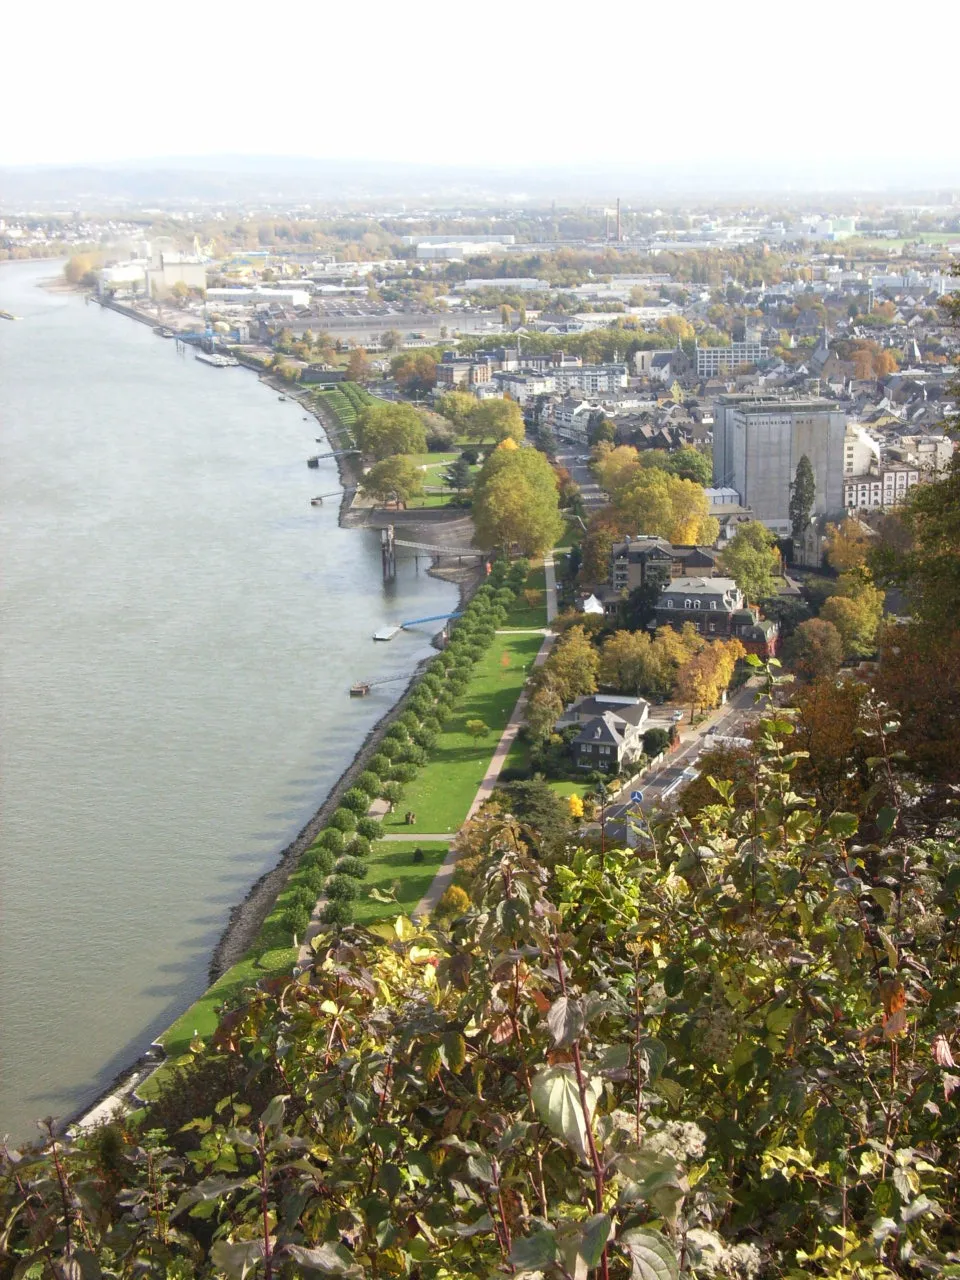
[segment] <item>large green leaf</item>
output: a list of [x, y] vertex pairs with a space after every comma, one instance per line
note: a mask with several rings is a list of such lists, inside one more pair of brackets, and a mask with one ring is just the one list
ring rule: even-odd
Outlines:
[[218, 1201], [226, 1195], [247, 1185], [247, 1179], [229, 1179], [221, 1177], [211, 1177], [200, 1182], [182, 1194], [171, 1216], [171, 1220], [192, 1206], [205, 1202]]
[[340, 1244], [327, 1243], [311, 1248], [290, 1244], [285, 1247], [286, 1254], [299, 1265], [309, 1270], [317, 1271], [327, 1275], [342, 1276], [357, 1280], [364, 1275], [363, 1270], [355, 1261], [350, 1253]]
[[[580, 1100], [576, 1078], [572, 1067], [564, 1065], [543, 1069], [534, 1078], [531, 1092], [534, 1105], [540, 1118], [555, 1135], [565, 1140], [583, 1160], [587, 1160], [588, 1154], [586, 1121]], [[592, 1114], [596, 1106], [598, 1093], [593, 1081], [588, 1079], [585, 1089], [587, 1104]]]
[[579, 1243], [578, 1252], [585, 1262], [588, 1269], [592, 1269], [598, 1265], [601, 1257], [610, 1235], [612, 1220], [608, 1214], [594, 1214], [587, 1220]]
[[629, 1257], [632, 1265], [632, 1280], [679, 1280], [679, 1266], [675, 1251], [667, 1239], [658, 1231], [636, 1228], [623, 1234], [619, 1242]]
[[540, 1271], [554, 1263], [557, 1253], [557, 1242], [554, 1230], [542, 1230], [529, 1237], [520, 1238], [514, 1241], [509, 1260], [518, 1271]]

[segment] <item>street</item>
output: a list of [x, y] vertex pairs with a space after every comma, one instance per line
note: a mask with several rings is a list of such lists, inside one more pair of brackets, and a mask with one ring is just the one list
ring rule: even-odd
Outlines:
[[[696, 764], [704, 748], [704, 739], [712, 734], [721, 737], [738, 737], [745, 724], [757, 716], [763, 704], [755, 702], [756, 688], [747, 685], [732, 696], [724, 707], [693, 730], [677, 751], [665, 761], [657, 772], [646, 776], [632, 788], [642, 792], [643, 800], [639, 808], [647, 812], [662, 806], [674, 797], [684, 784], [696, 776]], [[635, 811], [638, 806], [630, 801], [630, 790], [620, 791], [606, 810], [606, 823], [622, 823], [629, 811]]]

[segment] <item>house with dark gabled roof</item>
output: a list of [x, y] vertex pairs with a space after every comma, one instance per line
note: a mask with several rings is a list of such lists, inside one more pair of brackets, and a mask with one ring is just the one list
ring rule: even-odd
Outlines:
[[577, 767], [586, 770], [598, 770], [606, 772], [619, 772], [623, 765], [631, 763], [643, 754], [643, 732], [640, 727], [631, 723], [613, 711], [608, 711], [587, 721], [571, 745]]

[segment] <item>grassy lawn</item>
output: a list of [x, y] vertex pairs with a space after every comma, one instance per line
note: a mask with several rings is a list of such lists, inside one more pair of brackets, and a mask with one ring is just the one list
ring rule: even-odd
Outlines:
[[[414, 781], [407, 785], [394, 813], [385, 818], [385, 828], [392, 832], [454, 833], [461, 825], [485, 773], [494, 749], [515, 705], [542, 640], [538, 634], [496, 635], [493, 644], [474, 669], [473, 676], [453, 714], [441, 732], [429, 761]], [[482, 719], [491, 730], [487, 737], [477, 740], [466, 733], [464, 726], [469, 719]], [[416, 812], [417, 822], [407, 827], [402, 819], [407, 810]]]
[[219, 1024], [217, 1009], [263, 979], [291, 973], [298, 953], [291, 947], [267, 952], [262, 956], [259, 964], [252, 958], [245, 959], [229, 970], [192, 1005], [158, 1038], [167, 1055], [167, 1060], [138, 1090], [138, 1094], [148, 1100], [155, 1096], [164, 1080], [175, 1068], [175, 1060], [187, 1052], [195, 1034], [207, 1041]]
[[441, 468], [447, 467], [459, 457], [459, 451], [452, 452], [431, 452], [408, 455], [411, 462], [418, 467]]
[[525, 585], [524, 590], [539, 591], [540, 601], [532, 607], [528, 605], [523, 593], [519, 594], [510, 608], [504, 627], [509, 628], [527, 628], [546, 627], [547, 621], [545, 585], [545, 572], [542, 565], [530, 569]]
[[557, 545], [559, 549], [568, 549], [580, 542], [584, 533], [584, 529], [577, 518], [569, 515], [564, 515], [564, 529], [561, 534]]
[[[392, 918], [400, 911], [408, 915], [428, 890], [438, 868], [446, 856], [449, 846], [447, 842], [425, 842], [418, 846], [411, 842], [375, 841], [368, 860], [369, 872], [360, 895], [354, 904], [354, 913], [357, 923], [364, 924], [377, 919]], [[396, 883], [397, 907], [365, 898], [366, 889], [375, 886], [388, 892]], [[414, 851], [418, 847], [424, 852], [424, 860], [418, 864], [412, 861]]]
[[594, 789], [595, 784], [586, 782], [568, 781], [549, 781], [548, 784], [553, 791], [557, 794], [564, 797], [575, 794], [582, 798], [587, 792]]
[[[439, 507], [448, 507], [456, 501], [456, 495], [453, 491], [445, 493], [427, 493], [418, 497], [411, 497], [406, 504], [407, 509], [415, 509]], [[462, 508], [465, 512], [470, 508]]]

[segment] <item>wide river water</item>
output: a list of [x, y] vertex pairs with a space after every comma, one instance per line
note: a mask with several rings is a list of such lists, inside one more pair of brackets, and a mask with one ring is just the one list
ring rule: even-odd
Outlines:
[[30, 1137], [36, 1117], [68, 1115], [86, 1104], [204, 989], [209, 957], [233, 906], [313, 813], [403, 684], [386, 685], [362, 701], [346, 696], [353, 680], [407, 674], [429, 653], [429, 626], [374, 645], [371, 633], [386, 624], [455, 608], [457, 590], [402, 561], [395, 584], [382, 585], [376, 532], [339, 529], [337, 500], [312, 509], [308, 498], [340, 487], [332, 460], [308, 470], [318, 424], [243, 369], [212, 369], [127, 317], [37, 286], [60, 268], [47, 262], [0, 266], [0, 306], [22, 319], [0, 322], [0, 1136]]

